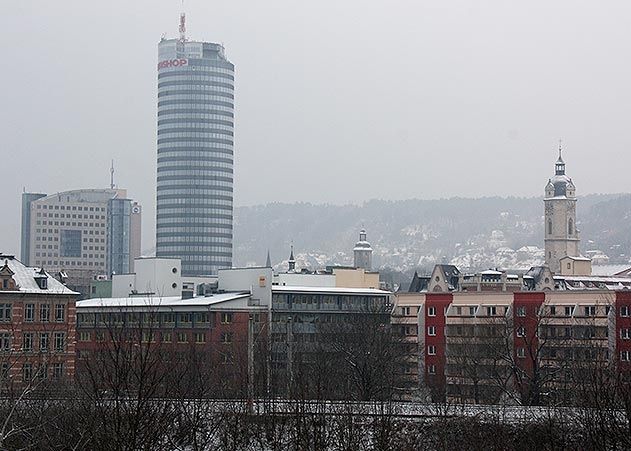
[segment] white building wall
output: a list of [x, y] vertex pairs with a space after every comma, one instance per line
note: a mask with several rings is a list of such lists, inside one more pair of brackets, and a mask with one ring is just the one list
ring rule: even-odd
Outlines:
[[274, 282], [280, 286], [294, 286], [317, 287], [336, 287], [336, 277], [332, 274], [311, 274], [289, 273], [282, 273], [275, 276]]
[[271, 305], [271, 290], [273, 273], [271, 268], [261, 267], [256, 267], [252, 268], [222, 269], [218, 271], [219, 276], [218, 289], [226, 292], [233, 291], [251, 291], [252, 302], [257, 302], [261, 305]]
[[182, 293], [181, 261], [178, 259], [156, 258], [140, 258], [135, 260], [135, 271], [136, 275], [135, 286], [136, 291], [140, 293], [151, 293], [161, 297], [178, 296]]
[[116, 274], [112, 276], [112, 298], [121, 298], [128, 297], [132, 292], [135, 288], [136, 274], [126, 274], [116, 275]]

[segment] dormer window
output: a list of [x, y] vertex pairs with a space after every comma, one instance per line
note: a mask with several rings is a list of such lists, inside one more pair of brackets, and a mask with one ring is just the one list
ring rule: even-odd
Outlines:
[[37, 272], [34, 278], [34, 279], [36, 283], [40, 289], [45, 290], [49, 287], [47, 285], [48, 280], [48, 276], [42, 267], [42, 269], [41, 270]]

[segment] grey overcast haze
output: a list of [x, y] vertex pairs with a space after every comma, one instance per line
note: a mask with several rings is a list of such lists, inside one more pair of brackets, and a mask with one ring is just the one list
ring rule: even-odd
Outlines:
[[[371, 199], [390, 199], [501, 196], [542, 196], [562, 138], [567, 169], [580, 194], [629, 192], [631, 93], [631, 1], [532, 0], [528, 1], [321, 0], [315, 3], [292, 0], [245, 1], [185, 0], [188, 38], [224, 43], [228, 57], [235, 65], [235, 206], [274, 202], [359, 203]], [[157, 44], [161, 36], [176, 37], [181, 2], [161, 0], [55, 1], [5, 0], [0, 3], [0, 75], [2, 170], [0, 251], [18, 254], [21, 191], [52, 193], [68, 189], [108, 187], [110, 159], [115, 160], [115, 183], [143, 205], [143, 250], [153, 246], [155, 224]]]

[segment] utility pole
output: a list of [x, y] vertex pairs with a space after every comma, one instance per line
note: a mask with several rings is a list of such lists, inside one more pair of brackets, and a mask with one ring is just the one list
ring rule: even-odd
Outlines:
[[247, 347], [248, 369], [248, 405], [251, 414], [253, 409], [254, 389], [254, 315], [250, 312], [248, 322], [248, 340]]
[[293, 368], [293, 319], [290, 315], [287, 319], [287, 358], [288, 380], [288, 397], [291, 397], [293, 388], [293, 381], [294, 377]]

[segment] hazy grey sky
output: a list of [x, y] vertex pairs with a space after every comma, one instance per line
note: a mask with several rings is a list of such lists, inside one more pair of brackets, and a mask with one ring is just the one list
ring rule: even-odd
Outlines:
[[[385, 0], [321, 0], [314, 3], [292, 0], [186, 0], [188, 36], [192, 39], [224, 42], [229, 59], [236, 65], [235, 176], [236, 206], [278, 201], [359, 202], [373, 198], [393, 199], [499, 195], [540, 196], [553, 169], [558, 138], [563, 138], [568, 169], [580, 193], [629, 191], [631, 92], [631, 1]], [[154, 244], [157, 43], [163, 33], [176, 37], [180, 2], [163, 0], [51, 1], [18, 0], [0, 2], [0, 76], [2, 168], [0, 252], [18, 252], [21, 190], [53, 193], [62, 190], [108, 186], [110, 158], [115, 160], [117, 184], [144, 205], [143, 250]]]

